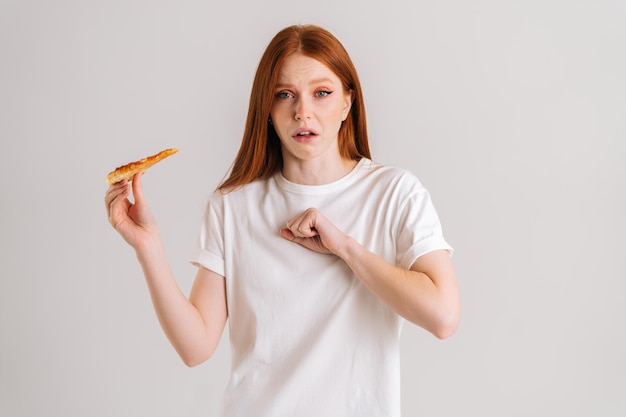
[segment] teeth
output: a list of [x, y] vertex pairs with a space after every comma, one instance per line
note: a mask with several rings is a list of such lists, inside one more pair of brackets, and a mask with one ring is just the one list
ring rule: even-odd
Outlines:
[[312, 135], [312, 133], [307, 131], [308, 132], [302, 132], [298, 133], [298, 136]]

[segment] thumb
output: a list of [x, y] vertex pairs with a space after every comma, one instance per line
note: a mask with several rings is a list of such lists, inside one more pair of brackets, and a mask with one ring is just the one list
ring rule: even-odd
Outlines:
[[282, 236], [288, 240], [293, 241], [295, 240], [295, 237], [291, 231], [287, 228], [283, 228], [279, 231]]
[[145, 204], [141, 179], [143, 174], [142, 172], [137, 172], [134, 176], [132, 180], [132, 187], [135, 203], [142, 205]]
[[290, 241], [297, 243], [306, 247], [308, 247], [307, 244], [309, 240], [310, 242], [310, 238], [300, 237], [295, 236], [292, 231], [288, 228], [283, 228], [279, 231], [282, 236], [282, 237]]

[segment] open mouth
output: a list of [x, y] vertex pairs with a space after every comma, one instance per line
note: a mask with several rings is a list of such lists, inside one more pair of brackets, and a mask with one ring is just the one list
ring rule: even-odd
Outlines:
[[303, 127], [296, 130], [293, 135], [294, 139], [299, 140], [309, 140], [318, 136], [319, 134], [315, 130], [305, 127]]

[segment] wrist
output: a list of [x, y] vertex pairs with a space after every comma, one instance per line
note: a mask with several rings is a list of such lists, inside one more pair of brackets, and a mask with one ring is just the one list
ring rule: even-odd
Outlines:
[[149, 238], [143, 240], [137, 244], [134, 248], [137, 259], [141, 262], [159, 257], [164, 253], [164, 249], [162, 241], [159, 235], [155, 233], [155, 235]]
[[350, 264], [350, 260], [354, 258], [354, 257], [358, 252], [358, 248], [362, 247], [356, 240], [349, 236], [346, 236], [342, 243], [335, 252], [336, 255], [342, 259], [347, 263]]

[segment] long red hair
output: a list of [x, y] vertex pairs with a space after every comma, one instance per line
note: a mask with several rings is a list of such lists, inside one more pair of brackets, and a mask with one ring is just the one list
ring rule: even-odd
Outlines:
[[364, 103], [359, 79], [355, 68], [346, 50], [336, 37], [323, 28], [312, 25], [295, 25], [286, 28], [277, 33], [266, 49], [259, 63], [252, 87], [247, 118], [242, 141], [229, 176], [217, 189], [224, 191], [228, 191], [258, 179], [268, 178], [281, 169], [283, 164], [280, 141], [274, 129], [268, 121], [274, 97], [274, 91], [280, 69], [286, 57], [296, 53], [301, 53], [321, 62], [334, 72], [342, 82], [344, 90], [352, 93], [352, 104], [350, 113], [340, 128], [338, 135], [338, 143], [341, 156], [349, 159], [358, 160], [364, 157], [371, 158], [369, 147]]

